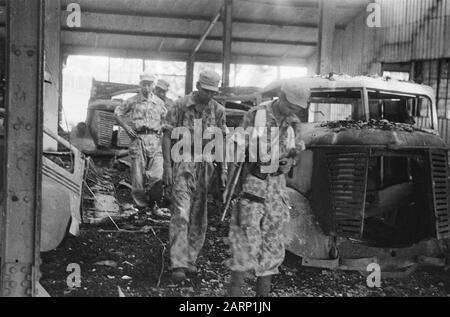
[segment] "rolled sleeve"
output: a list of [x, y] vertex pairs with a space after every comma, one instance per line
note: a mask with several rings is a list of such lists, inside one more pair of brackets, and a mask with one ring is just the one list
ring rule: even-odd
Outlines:
[[117, 116], [123, 116], [127, 115], [131, 108], [131, 104], [130, 100], [123, 101], [120, 105], [115, 108], [114, 113]]

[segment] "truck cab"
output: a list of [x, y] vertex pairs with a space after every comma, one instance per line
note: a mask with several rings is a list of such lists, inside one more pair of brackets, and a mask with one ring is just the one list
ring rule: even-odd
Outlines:
[[[316, 77], [292, 79], [309, 88], [311, 92], [308, 108], [297, 114], [302, 120], [300, 137], [304, 140], [307, 148], [297, 158], [298, 163], [291, 177], [287, 177], [288, 193], [292, 205], [291, 220], [286, 228], [289, 251], [302, 257], [304, 263], [313, 266], [330, 265], [328, 260], [333, 260], [335, 267], [356, 259], [371, 259], [389, 265], [414, 261], [420, 255], [439, 256], [447, 246], [445, 242], [450, 235], [448, 160], [448, 147], [438, 133], [435, 98], [432, 88], [414, 83], [393, 81], [380, 78], [340, 76]], [[265, 88], [262, 96], [273, 97], [277, 95], [283, 82], [279, 81]]]

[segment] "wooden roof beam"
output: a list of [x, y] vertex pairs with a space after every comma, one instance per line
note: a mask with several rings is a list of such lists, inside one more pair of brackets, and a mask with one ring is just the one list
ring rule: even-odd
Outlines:
[[[188, 59], [190, 52], [177, 50], [156, 52], [158, 51], [150, 51], [146, 49], [139, 49], [104, 47], [96, 47], [77, 45], [66, 45], [68, 44], [62, 46], [64, 56], [65, 55], [77, 55], [100, 56], [107, 56], [121, 58], [130, 58], [149, 59], [184, 62]], [[262, 55], [252, 55], [234, 54], [231, 59], [232, 63], [244, 64], [267, 65], [298, 66], [306, 65], [306, 60], [302, 58], [297, 58], [293, 57], [287, 58], [282, 58], [278, 56]], [[222, 57], [220, 52], [198, 52], [195, 56], [195, 61], [198, 62], [221, 63]]]
[[[163, 19], [174, 19], [192, 21], [211, 21], [211, 17], [209, 15], [195, 14], [197, 15], [189, 14], [161, 12], [154, 11], [154, 12], [127, 10], [117, 10], [85, 8], [82, 13], [114, 15], [133, 17], [158, 18]], [[318, 23], [308, 22], [292, 21], [276, 20], [268, 18], [238, 17], [233, 17], [233, 23], [250, 24], [272, 26], [285, 27], [311, 28], [316, 29], [319, 27]], [[344, 29], [346, 25], [336, 25], [337, 29]], [[62, 14], [66, 16], [68, 12], [62, 11]], [[221, 21], [221, 17], [219, 17], [219, 21]]]
[[[250, 3], [252, 4], [268, 6], [277, 7], [295, 8], [299, 9], [306, 8], [315, 8], [319, 9], [320, 1], [308, 0], [303, 1], [293, 0], [237, 0], [237, 1]], [[360, 1], [360, 3], [355, 4], [355, 3], [344, 0], [339, 2], [337, 6], [338, 9], [362, 9], [366, 8], [371, 1], [367, 0], [368, 1]]]
[[[158, 38], [166, 38], [189, 39], [196, 40], [202, 36], [199, 34], [167, 33], [163, 32], [153, 32], [129, 30], [118, 30], [112, 29], [108, 30], [99, 28], [71, 28], [64, 26], [61, 31], [68, 32], [84, 33], [105, 34], [131, 36], [153, 37]], [[269, 39], [271, 40], [264, 39], [240, 37], [233, 37], [232, 40], [234, 42], [253, 43], [262, 44], [285, 45], [296, 46], [307, 46], [316, 47], [318, 42], [304, 41], [283, 40], [275, 39]], [[223, 41], [223, 36], [208, 36], [205, 40], [216, 41]]]

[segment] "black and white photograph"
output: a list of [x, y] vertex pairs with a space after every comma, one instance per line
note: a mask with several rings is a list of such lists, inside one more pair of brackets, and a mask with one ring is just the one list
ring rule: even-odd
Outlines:
[[281, 312], [284, 300], [299, 298], [450, 297], [450, 0], [0, 0], [0, 297], [149, 298], [169, 312], [208, 315], [229, 312], [265, 314]]

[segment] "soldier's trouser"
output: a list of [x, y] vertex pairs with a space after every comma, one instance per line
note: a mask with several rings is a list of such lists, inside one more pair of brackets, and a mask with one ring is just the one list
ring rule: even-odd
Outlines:
[[150, 189], [155, 183], [162, 179], [163, 171], [163, 159], [160, 139], [158, 135], [139, 135], [139, 137], [133, 141], [129, 149], [130, 155], [132, 159], [131, 168], [132, 196], [136, 204], [140, 207], [145, 207], [149, 204], [146, 192], [146, 189]]
[[174, 166], [174, 184], [172, 188], [172, 200], [170, 230], [170, 255], [172, 268], [187, 268], [190, 264], [194, 266], [205, 240], [207, 225], [207, 196], [209, 183], [214, 171], [214, 166], [210, 163], [179, 163]]
[[[242, 272], [254, 270], [257, 276], [267, 276], [279, 273], [278, 268], [284, 260], [285, 252], [284, 246], [285, 236], [284, 229], [286, 224], [289, 220], [289, 206], [285, 196], [285, 184], [284, 175], [274, 177], [269, 176], [266, 180], [261, 180], [249, 175], [243, 185], [242, 192], [250, 193], [252, 195], [243, 195], [238, 201], [232, 211], [229, 236], [231, 245], [232, 257], [228, 264], [231, 270], [237, 272]], [[257, 195], [264, 200], [263, 202], [259, 199], [252, 197], [253, 194]]]

